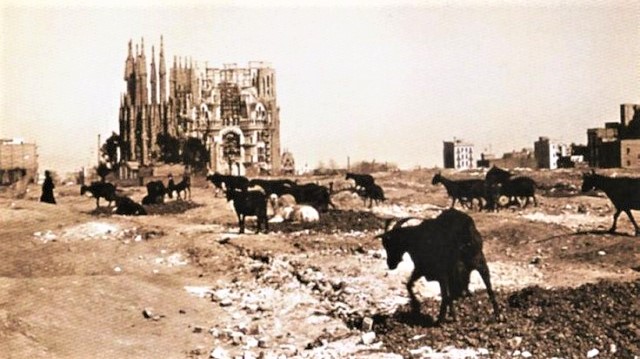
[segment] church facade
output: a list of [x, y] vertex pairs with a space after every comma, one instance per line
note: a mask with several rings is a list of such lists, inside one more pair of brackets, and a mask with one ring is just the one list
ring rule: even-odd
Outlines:
[[262, 173], [278, 174], [281, 168], [279, 107], [277, 103], [275, 70], [265, 62], [250, 62], [247, 67], [239, 67], [235, 64], [225, 64], [220, 68], [205, 66], [201, 68], [190, 59], [174, 58], [170, 70], [166, 70], [163, 41], [161, 37], [157, 64], [153, 46], [148, 70], [143, 40], [134, 49], [131, 40], [128, 47], [128, 55], [125, 61], [124, 79], [126, 83], [126, 92], [122, 94], [119, 115], [121, 161], [134, 167], [141, 166], [152, 166], [160, 162], [162, 138], [172, 137], [183, 142], [190, 138], [197, 138], [208, 151], [208, 165], [212, 171], [228, 174], [251, 175]]

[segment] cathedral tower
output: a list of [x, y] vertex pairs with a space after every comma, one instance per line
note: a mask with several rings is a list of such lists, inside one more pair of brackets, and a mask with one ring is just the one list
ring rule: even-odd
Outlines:
[[159, 103], [163, 104], [167, 101], [166, 94], [166, 72], [164, 55], [163, 44], [163, 37], [161, 36], [160, 48], [159, 55], [159, 94], [160, 98], [159, 99]]

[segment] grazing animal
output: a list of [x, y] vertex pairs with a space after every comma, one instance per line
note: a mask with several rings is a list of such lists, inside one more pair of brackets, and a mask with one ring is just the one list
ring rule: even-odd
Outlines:
[[278, 195], [289, 194], [293, 196], [298, 204], [307, 204], [313, 206], [318, 212], [323, 213], [328, 211], [329, 206], [335, 209], [335, 205], [332, 203], [331, 198], [330, 189], [324, 186], [319, 185], [312, 183], [299, 185], [288, 188], [284, 188], [282, 193]]
[[477, 230], [473, 219], [464, 213], [454, 209], [444, 210], [437, 218], [422, 221], [419, 225], [410, 227], [401, 226], [411, 218], [400, 219], [389, 231], [389, 222], [386, 226], [385, 232], [375, 237], [381, 239], [387, 255], [387, 264], [390, 270], [395, 269], [402, 260], [404, 253], [408, 253], [414, 264], [414, 269], [409, 278], [406, 286], [411, 300], [411, 308], [414, 313], [419, 313], [420, 309], [419, 301], [413, 291], [413, 284], [420, 278], [424, 276], [426, 280], [439, 281], [442, 299], [437, 324], [442, 323], [448, 311], [451, 316], [455, 321], [455, 309], [453, 301], [463, 295], [468, 285], [470, 273], [475, 269], [479, 272], [486, 287], [496, 318], [499, 314], [499, 307], [497, 303], [491, 286], [489, 269], [482, 251], [482, 238]]
[[90, 193], [92, 196], [96, 198], [96, 208], [100, 208], [99, 203], [101, 197], [108, 201], [108, 206], [111, 206], [111, 204], [116, 198], [116, 186], [110, 183], [102, 182], [92, 182], [90, 186], [82, 185], [80, 194], [83, 195]]
[[374, 184], [364, 188], [357, 193], [364, 199], [365, 205], [368, 198], [370, 200], [369, 204], [369, 208], [371, 208], [374, 200], [377, 204], [386, 200], [383, 189], [377, 184]]
[[512, 173], [506, 170], [500, 168], [494, 165], [487, 173], [485, 176], [485, 180], [487, 184], [494, 183], [502, 183], [506, 181], [512, 177]]
[[191, 193], [190, 186], [191, 184], [189, 175], [185, 174], [183, 177], [182, 181], [175, 185], [171, 176], [170, 177], [169, 184], [167, 188], [170, 198], [175, 190], [178, 199], [183, 199], [179, 193], [184, 192], [185, 199], [187, 199], [187, 193], [189, 201], [191, 198]]
[[239, 226], [239, 233], [244, 233], [245, 227], [245, 220], [247, 216], [257, 216], [257, 228], [256, 233], [260, 232], [262, 225], [264, 225], [264, 232], [267, 233], [269, 231], [267, 215], [267, 198], [262, 191], [245, 191], [237, 189], [228, 189], [226, 192], [227, 201], [233, 201], [233, 205], [238, 218]]
[[511, 178], [501, 184], [498, 191], [499, 195], [504, 195], [510, 199], [510, 203], [517, 202], [517, 198], [525, 198], [523, 208], [529, 204], [529, 199], [533, 197], [534, 206], [539, 205], [535, 196], [535, 190], [537, 185], [533, 179], [525, 176]]
[[260, 179], [253, 179], [248, 182], [248, 187], [252, 187], [257, 186], [261, 187], [264, 191], [266, 195], [276, 194], [278, 195], [282, 193], [284, 189], [293, 187], [297, 185], [295, 182], [287, 179], [276, 179], [272, 180]]
[[164, 203], [164, 197], [167, 192], [167, 188], [164, 185], [162, 181], [158, 180], [159, 181], [154, 181], [148, 182], [146, 186], [147, 190], [147, 195], [142, 200], [142, 204], [146, 205], [155, 204], [160, 204]]
[[345, 179], [347, 180], [352, 179], [355, 181], [355, 188], [358, 189], [363, 189], [368, 187], [374, 184], [375, 182], [374, 178], [371, 175], [367, 174], [361, 174], [351, 173], [347, 172], [346, 175]]
[[216, 188], [215, 196], [217, 196], [218, 192], [223, 189], [223, 183], [226, 191], [232, 191], [235, 189], [239, 189], [243, 191], [247, 190], [249, 186], [249, 181], [246, 177], [242, 176], [223, 175], [217, 172], [207, 176], [207, 180], [213, 183]]
[[287, 206], [280, 209], [278, 215], [282, 217], [283, 221], [301, 222], [302, 223], [319, 222], [319, 214], [317, 210], [313, 207], [308, 205], [294, 205], [292, 206]]
[[508, 171], [493, 165], [491, 169], [486, 173], [485, 180], [485, 199], [486, 203], [484, 208], [488, 210], [498, 210], [498, 200], [500, 196], [500, 190], [501, 184], [509, 180], [513, 174]]
[[441, 183], [444, 185], [448, 195], [453, 199], [450, 208], [454, 208], [457, 199], [462, 204], [469, 202], [471, 207], [473, 207], [473, 200], [475, 199], [478, 201], [479, 209], [483, 209], [483, 201], [485, 190], [485, 185], [484, 181], [479, 179], [457, 180], [450, 180], [438, 173], [432, 178], [432, 186]]
[[116, 196], [115, 200], [116, 206], [114, 209], [114, 213], [121, 215], [147, 215], [147, 213], [143, 206], [137, 203], [130, 198], [125, 196]]
[[592, 172], [583, 174], [582, 192], [586, 192], [593, 189], [604, 191], [615, 207], [616, 211], [613, 216], [613, 224], [609, 231], [611, 233], [615, 233], [618, 218], [622, 211], [626, 213], [635, 228], [635, 235], [640, 237], [640, 228], [632, 215], [631, 210], [640, 210], [640, 178], [621, 177], [615, 178], [599, 175], [592, 170]]
[[532, 198], [535, 206], [539, 205], [535, 196], [535, 190], [537, 186], [536, 182], [529, 177], [524, 176], [514, 177], [510, 172], [494, 166], [487, 172], [485, 179], [486, 194], [487, 208], [497, 210], [498, 206], [498, 198], [504, 196], [509, 199], [508, 204], [517, 203], [520, 205], [519, 198], [525, 198], [523, 208], [530, 204], [529, 199]]

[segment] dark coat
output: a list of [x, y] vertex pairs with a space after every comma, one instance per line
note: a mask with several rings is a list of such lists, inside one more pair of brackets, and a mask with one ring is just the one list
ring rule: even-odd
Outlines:
[[42, 186], [42, 193], [40, 199], [41, 202], [56, 204], [55, 198], [54, 197], [53, 190], [56, 186], [54, 185], [51, 177], [46, 177]]

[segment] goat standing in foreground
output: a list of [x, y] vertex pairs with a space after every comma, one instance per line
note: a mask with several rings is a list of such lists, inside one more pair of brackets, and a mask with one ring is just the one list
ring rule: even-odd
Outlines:
[[601, 190], [605, 192], [616, 208], [616, 211], [613, 216], [613, 224], [609, 231], [611, 233], [615, 233], [618, 218], [622, 211], [626, 213], [635, 228], [635, 235], [640, 237], [640, 228], [632, 215], [631, 210], [640, 210], [640, 178], [632, 178], [626, 177], [612, 178], [597, 174], [593, 171], [589, 174], [583, 174], [582, 192], [586, 192], [593, 189]]
[[108, 206], [111, 206], [111, 204], [116, 198], [116, 188], [113, 184], [104, 182], [92, 182], [90, 186], [82, 185], [80, 194], [83, 195], [90, 193], [96, 198], [96, 208], [100, 208], [99, 203], [100, 198], [103, 198], [108, 201]]
[[411, 300], [411, 308], [414, 313], [420, 313], [420, 304], [413, 290], [413, 285], [419, 278], [423, 277], [427, 280], [438, 281], [442, 298], [437, 323], [442, 323], [447, 315], [447, 308], [453, 320], [455, 320], [455, 313], [454, 300], [462, 296], [468, 285], [470, 273], [474, 270], [478, 271], [487, 289], [488, 294], [493, 307], [495, 319], [499, 317], [499, 307], [497, 303], [491, 286], [489, 269], [482, 251], [482, 239], [472, 218], [462, 212], [452, 209], [443, 211], [437, 218], [424, 220], [420, 225], [409, 227], [401, 227], [411, 217], [398, 221], [390, 230], [386, 228], [384, 233], [375, 238], [380, 238], [387, 254], [387, 264], [390, 270], [394, 270], [402, 260], [403, 254], [408, 252], [414, 264], [414, 269], [409, 278], [406, 286]]
[[256, 233], [259, 233], [261, 228], [261, 223], [265, 227], [264, 232], [267, 233], [269, 231], [267, 215], [267, 198], [262, 191], [245, 191], [237, 189], [227, 189], [226, 195], [227, 201], [233, 200], [233, 205], [238, 218], [239, 226], [239, 233], [244, 233], [245, 227], [245, 220], [247, 216], [257, 216], [257, 228]]

